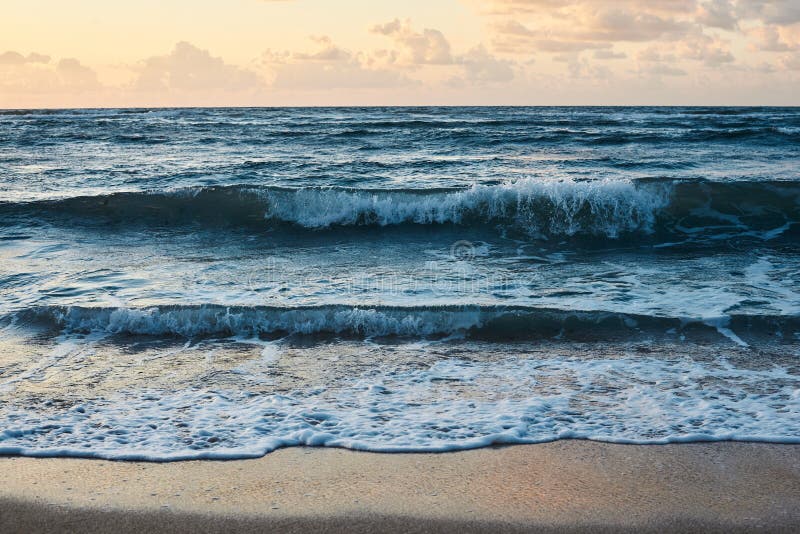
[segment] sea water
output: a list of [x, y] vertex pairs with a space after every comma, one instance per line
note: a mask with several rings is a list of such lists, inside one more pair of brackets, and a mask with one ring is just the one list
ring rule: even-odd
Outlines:
[[573, 438], [629, 443], [660, 443], [705, 440], [800, 441], [800, 111], [792, 108], [289, 108], [283, 109], [172, 109], [0, 111], [0, 454], [154, 460], [255, 457], [287, 445], [333, 446], [376, 451], [438, 451]]

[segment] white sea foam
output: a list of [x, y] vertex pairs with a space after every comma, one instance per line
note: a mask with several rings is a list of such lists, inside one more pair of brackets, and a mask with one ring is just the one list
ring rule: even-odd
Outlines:
[[473, 334], [478, 337], [488, 336], [493, 339], [568, 339], [605, 338], [623, 333], [630, 337], [671, 335], [689, 325], [706, 325], [740, 346], [748, 346], [733, 329], [732, 321], [745, 332], [758, 338], [768, 334], [770, 329], [785, 329], [787, 335], [796, 328], [797, 316], [731, 316], [725, 315], [698, 317], [625, 314], [618, 311], [545, 308], [522, 306], [493, 306], [367, 307], [363, 308], [343, 305], [291, 308], [205, 305], [201, 306], [168, 306], [144, 308], [55, 307], [34, 309], [23, 313], [25, 317], [44, 320], [57, 327], [65, 334], [89, 334], [93, 335], [124, 334], [156, 336], [178, 336], [189, 338], [212, 336], [227, 337], [257, 342], [260, 335], [307, 335], [320, 334], [353, 335], [364, 338], [380, 336], [423, 337]]
[[480, 326], [485, 321], [498, 316], [503, 312], [482, 312], [480, 308], [468, 307], [443, 311], [439, 309], [376, 309], [338, 306], [285, 309], [252, 307], [199, 306], [195, 307], [102, 308], [67, 307], [50, 309], [49, 313], [66, 332], [96, 332], [153, 335], [177, 335], [188, 337], [208, 335], [253, 336], [264, 333], [283, 332], [292, 334], [339, 333], [359, 334], [367, 337], [385, 335], [418, 336], [457, 332]]
[[436, 193], [378, 192], [334, 189], [303, 189], [291, 191], [257, 190], [267, 205], [266, 217], [285, 221], [312, 228], [369, 223], [385, 226], [406, 223], [428, 224], [433, 223], [461, 223], [466, 220], [477, 219], [487, 222], [511, 222], [533, 235], [572, 235], [583, 233], [615, 237], [624, 232], [652, 230], [658, 211], [668, 205], [670, 189], [667, 185], [640, 187], [630, 180], [616, 179], [601, 179], [588, 181], [566, 180], [540, 180], [527, 179], [498, 185], [475, 185], [465, 190]]
[[479, 362], [450, 358], [422, 368], [399, 370], [387, 366], [332, 389], [314, 387], [293, 393], [268, 395], [226, 390], [149, 391], [120, 394], [115, 398], [89, 400], [69, 406], [6, 406], [1, 409], [4, 424], [0, 434], [0, 453], [42, 456], [83, 456], [119, 459], [168, 460], [194, 458], [238, 458], [259, 456], [279, 447], [303, 445], [340, 447], [376, 451], [445, 451], [479, 447], [500, 443], [533, 443], [565, 438], [580, 438], [619, 443], [661, 443], [706, 440], [740, 440], [800, 443], [800, 376], [782, 367], [754, 370], [737, 367], [724, 360], [704, 364], [688, 359], [665, 360], [652, 358], [591, 359], [556, 357], [552, 358]]

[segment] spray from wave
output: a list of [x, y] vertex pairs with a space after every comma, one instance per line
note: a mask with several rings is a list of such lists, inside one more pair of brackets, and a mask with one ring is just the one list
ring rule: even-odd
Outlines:
[[459, 335], [471, 338], [502, 341], [548, 339], [584, 341], [595, 340], [628, 340], [638, 337], [689, 335], [704, 337], [720, 335], [740, 345], [747, 345], [735, 332], [750, 336], [792, 335], [800, 329], [800, 318], [793, 316], [752, 315], [735, 315], [715, 317], [672, 317], [632, 314], [601, 310], [569, 310], [523, 306], [388, 306], [366, 307], [339, 305], [289, 307], [208, 305], [174, 305], [143, 308], [113, 307], [53, 306], [31, 308], [14, 314], [12, 321], [19, 324], [37, 323], [71, 334], [95, 333], [133, 335], [194, 337], [239, 337], [331, 334], [364, 338], [386, 336], [416, 338]]
[[589, 237], [616, 240], [626, 236], [649, 236], [655, 234], [677, 234], [696, 237], [702, 233], [730, 235], [749, 233], [767, 238], [782, 234], [800, 221], [800, 185], [794, 182], [660, 182], [643, 180], [607, 179], [582, 181], [526, 179], [497, 185], [475, 185], [467, 189], [377, 190], [342, 188], [289, 188], [244, 185], [183, 188], [169, 191], [126, 192], [51, 200], [0, 203], [0, 219], [11, 216], [56, 219], [60, 222], [174, 225], [185, 224], [268, 227], [282, 225], [312, 230], [352, 227], [383, 227], [405, 225], [455, 225], [467, 227], [485, 226], [538, 239]]
[[502, 185], [477, 185], [465, 190], [423, 194], [407, 192], [372, 192], [320, 189], [303, 189], [289, 194], [271, 191], [264, 196], [267, 206], [266, 217], [297, 224], [309, 228], [321, 228], [336, 225], [394, 225], [406, 223], [421, 224], [466, 224], [478, 222], [508, 224], [534, 236], [590, 234], [617, 237], [621, 232], [652, 231], [657, 212], [669, 203], [669, 189], [662, 186], [640, 188], [630, 181], [622, 180], [572, 181], [544, 181], [524, 180]]

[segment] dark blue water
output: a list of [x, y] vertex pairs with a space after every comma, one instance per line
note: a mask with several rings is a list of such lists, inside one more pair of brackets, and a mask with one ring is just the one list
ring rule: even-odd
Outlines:
[[281, 445], [314, 444], [383, 450], [438, 450], [571, 437], [640, 442], [710, 439], [793, 440], [800, 432], [798, 357], [800, 324], [800, 112], [796, 108], [290, 108], [282, 109], [207, 109], [0, 111], [0, 397], [0, 452], [150, 458], [256, 456]]

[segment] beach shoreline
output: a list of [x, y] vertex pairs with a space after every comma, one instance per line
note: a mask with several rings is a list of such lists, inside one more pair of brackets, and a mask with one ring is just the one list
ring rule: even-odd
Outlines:
[[623, 445], [564, 439], [553, 443], [486, 448], [460, 452], [384, 454], [325, 448], [291, 448], [278, 450], [259, 459], [220, 461], [203, 460], [161, 463], [58, 458], [2, 457], [0, 463], [5, 482], [0, 488], [0, 532], [135, 532], [309, 531], [340, 532], [401, 531], [405, 532], [642, 531], [791, 531], [800, 528], [800, 445], [728, 442], [657, 445]]

